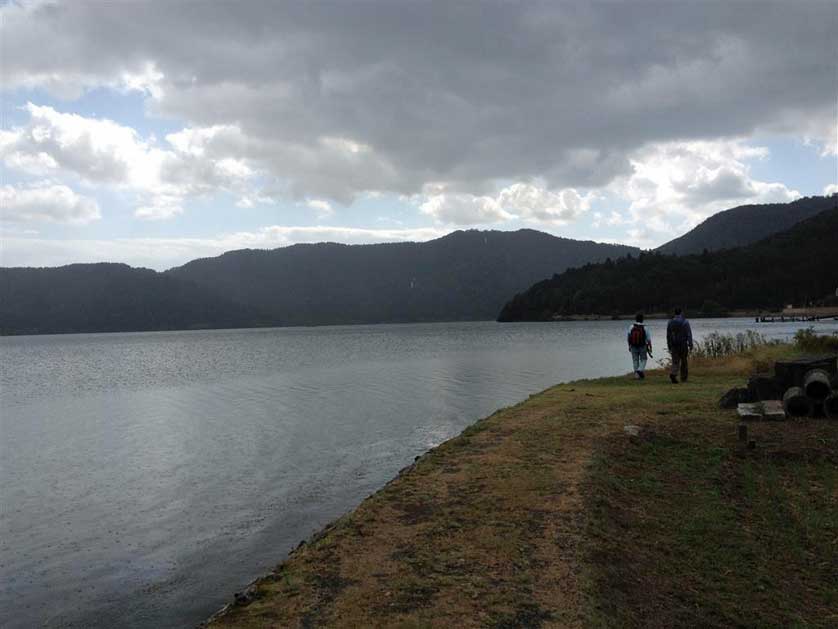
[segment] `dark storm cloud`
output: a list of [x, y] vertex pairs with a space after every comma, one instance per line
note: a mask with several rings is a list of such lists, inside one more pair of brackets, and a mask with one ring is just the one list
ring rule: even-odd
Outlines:
[[26, 10], [6, 6], [3, 30], [5, 84], [42, 84], [59, 93], [72, 94], [81, 86], [124, 85], [127, 77], [162, 75], [151, 89], [153, 110], [196, 126], [235, 125], [242, 129], [241, 156], [257, 160], [297, 195], [314, 194], [346, 201], [365, 189], [414, 194], [429, 182], [446, 182], [452, 189], [481, 194], [496, 181], [543, 179], [552, 188], [600, 186], [631, 170], [628, 156], [643, 145], [671, 140], [746, 136], [758, 130], [825, 136], [831, 127], [835, 96], [836, 20], [838, 5], [832, 2], [768, 3], [504, 3], [352, 2], [337, 3], [211, 2], [168, 2], [40, 3]]

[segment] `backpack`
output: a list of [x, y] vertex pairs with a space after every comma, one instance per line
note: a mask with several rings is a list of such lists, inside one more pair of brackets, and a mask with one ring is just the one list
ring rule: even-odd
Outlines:
[[687, 337], [685, 324], [682, 320], [676, 319], [672, 319], [668, 325], [667, 331], [669, 344], [674, 347], [683, 347], [687, 345]]
[[646, 334], [643, 326], [635, 324], [630, 331], [628, 339], [630, 347], [643, 348], [646, 344]]

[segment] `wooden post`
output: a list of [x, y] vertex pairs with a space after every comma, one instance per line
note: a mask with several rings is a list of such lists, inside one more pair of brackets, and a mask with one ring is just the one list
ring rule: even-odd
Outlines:
[[747, 424], [743, 423], [739, 423], [738, 428], [738, 439], [741, 443], [747, 441], [747, 434], [748, 430], [747, 428]]

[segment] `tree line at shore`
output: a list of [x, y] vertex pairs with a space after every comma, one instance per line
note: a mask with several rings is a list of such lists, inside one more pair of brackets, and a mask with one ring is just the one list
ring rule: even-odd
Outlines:
[[823, 212], [796, 225], [790, 229], [745, 247], [683, 256], [666, 255], [658, 252], [647, 252], [571, 269], [536, 284], [507, 303], [498, 316], [498, 321], [536, 321], [583, 314], [614, 315], [638, 311], [667, 313], [675, 304], [685, 307], [695, 314], [721, 315], [732, 309], [776, 309], [788, 304], [804, 305], [834, 302], [838, 280], [838, 207]]

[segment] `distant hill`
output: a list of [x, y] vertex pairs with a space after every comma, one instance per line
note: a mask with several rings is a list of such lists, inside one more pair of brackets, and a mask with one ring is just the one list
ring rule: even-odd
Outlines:
[[541, 277], [584, 263], [639, 252], [636, 248], [559, 238], [542, 232], [524, 229], [513, 232], [497, 231], [458, 231], [430, 242], [363, 245], [345, 245], [332, 243], [302, 244], [271, 250], [244, 250], [229, 252], [218, 257], [196, 260], [166, 272], [169, 277], [190, 281], [214, 293], [268, 314], [273, 323], [279, 325], [300, 325], [493, 319], [509, 294]]
[[235, 327], [251, 324], [258, 319], [250, 309], [217, 296], [194, 284], [147, 269], [133, 268], [123, 264], [100, 263], [96, 264], [76, 264], [55, 268], [0, 268], [0, 334], [35, 334], [81, 332], [103, 332]]
[[828, 197], [806, 197], [790, 203], [747, 205], [737, 207], [715, 214], [687, 233], [661, 246], [656, 250], [660, 253], [682, 255], [700, 253], [705, 249], [713, 251], [744, 246], [756, 242], [773, 234], [787, 230], [796, 224], [821, 212], [836, 207], [838, 196]]
[[116, 264], [77, 264], [55, 268], [0, 268], [0, 334], [133, 331], [205, 328], [492, 319], [508, 296], [521, 286], [571, 266], [639, 252], [636, 248], [563, 239], [532, 230], [512, 232], [460, 231], [430, 242], [348, 246], [331, 243], [297, 245], [271, 250], [244, 250], [195, 261], [163, 273]]
[[548, 320], [557, 315], [631, 313], [636, 311], [655, 312], [669, 311], [674, 305], [682, 305], [693, 313], [718, 314], [728, 309], [749, 308], [777, 308], [789, 303], [800, 304], [833, 295], [838, 285], [838, 209], [830, 209], [799, 223], [790, 229], [745, 247], [685, 256], [674, 256], [653, 252], [573, 269], [536, 284], [507, 303], [498, 316], [499, 321], [525, 321]]

